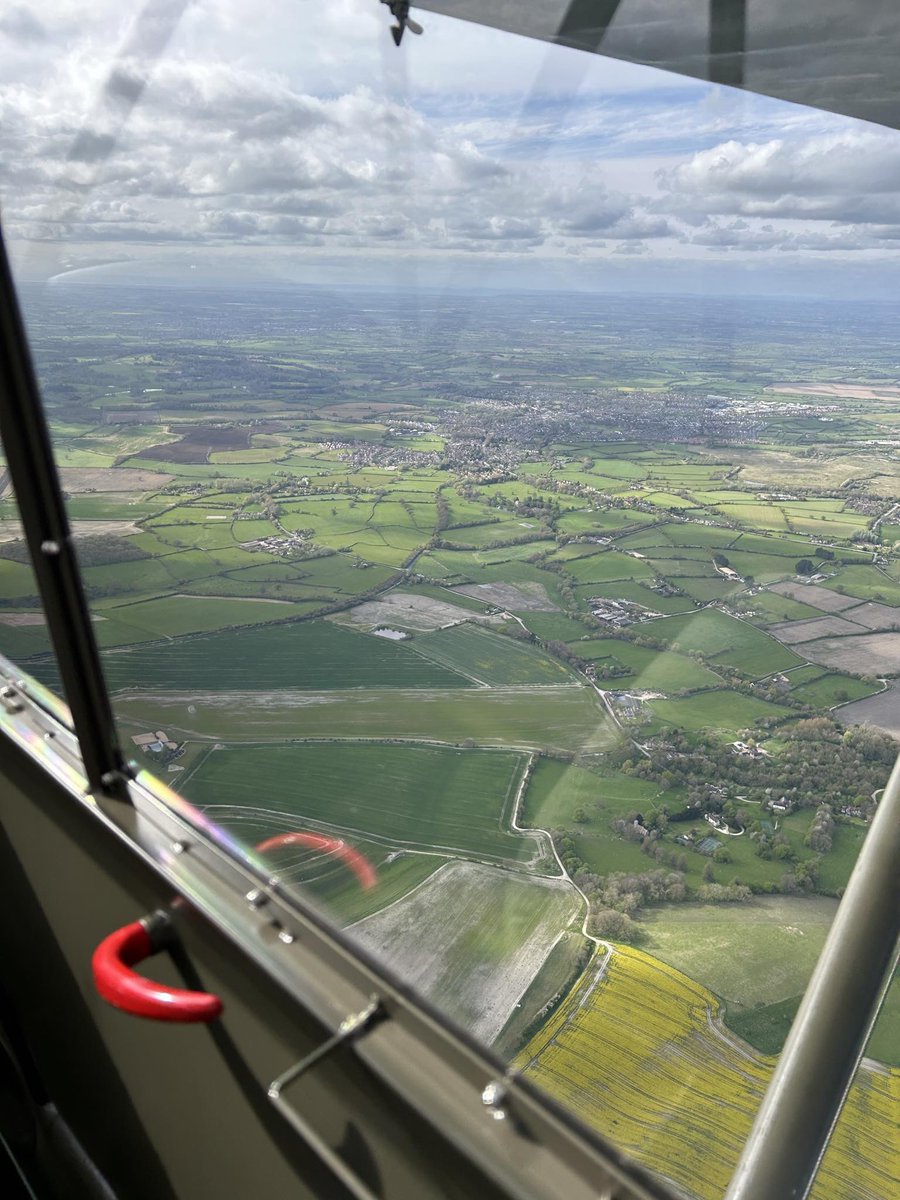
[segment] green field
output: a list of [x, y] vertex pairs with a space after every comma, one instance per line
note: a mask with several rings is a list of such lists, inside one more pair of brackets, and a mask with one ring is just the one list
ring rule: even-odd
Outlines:
[[417, 635], [410, 643], [413, 650], [427, 660], [462, 675], [478, 684], [497, 687], [516, 686], [559, 686], [576, 681], [569, 669], [537, 648], [494, 633], [480, 626], [466, 622], [434, 633]]
[[519, 823], [547, 829], [577, 827], [574, 814], [580, 810], [591, 819], [591, 827], [598, 821], [606, 825], [610, 819], [633, 809], [648, 807], [654, 809], [659, 790], [655, 784], [611, 771], [596, 771], [544, 758], [535, 765], [523, 801]]
[[512, 805], [525, 760], [520, 754], [496, 751], [460, 750], [429, 746], [366, 745], [343, 743], [311, 743], [299, 745], [227, 747], [210, 753], [183, 788], [188, 798], [217, 817], [227, 813], [232, 823], [242, 814], [253, 822], [256, 835], [261, 821], [274, 833], [293, 827], [333, 830], [398, 849], [425, 850], [502, 863], [527, 862], [543, 853], [536, 840], [509, 832]]
[[781, 595], [776, 592], [760, 592], [746, 600], [747, 607], [759, 615], [759, 620], [765, 624], [790, 620], [800, 620], [814, 618], [821, 615], [821, 611], [811, 606]]
[[230, 693], [163, 692], [147, 695], [137, 692], [115, 698], [116, 715], [134, 733], [163, 726], [181, 737], [233, 741], [254, 741], [327, 737], [426, 740], [455, 744], [471, 741], [479, 745], [586, 752], [608, 749], [617, 735], [602, 703], [592, 689], [566, 686], [561, 688], [440, 690], [424, 688], [402, 690], [382, 688], [310, 692], [255, 692], [239, 688]]
[[[352, 871], [339, 858], [317, 851], [292, 847], [275, 849], [269, 852], [267, 859], [280, 881], [297, 890], [307, 899], [323, 907], [330, 917], [342, 925], [359, 920], [395, 902], [424, 881], [446, 861], [442, 857], [420, 853], [398, 853], [381, 844], [354, 837], [350, 843], [374, 869], [377, 881], [371, 888], [363, 889]], [[261, 814], [256, 818], [248, 817], [240, 809], [222, 809], [215, 810], [215, 822], [234, 834], [250, 847], [273, 833], [273, 823], [270, 814]]]
[[569, 561], [565, 563], [565, 571], [579, 583], [604, 583], [617, 580], [635, 580], [652, 576], [652, 570], [646, 562], [621, 553], [606, 551]]
[[890, 605], [900, 606], [900, 582], [887, 577], [873, 567], [865, 566], [850, 566], [841, 570], [833, 581], [829, 581], [829, 586], [865, 600], [881, 601]]
[[[437, 688], [471, 687], [471, 682], [451, 670], [412, 652], [406, 645], [390, 642], [322, 620], [209, 634], [149, 647], [106, 654], [103, 667], [111, 690], [211, 691], [232, 692], [283, 689], [324, 689], [412, 687]], [[39, 679], [56, 680], [52, 663], [33, 670]]]
[[104, 611], [118, 621], [158, 637], [171, 637], [199, 631], [219, 629], [223, 626], [254, 625], [303, 615], [311, 606], [285, 602], [251, 599], [182, 596], [176, 595], [117, 606]]
[[670, 648], [696, 652], [712, 663], [733, 667], [756, 678], [800, 664], [803, 660], [769, 636], [751, 626], [715, 609], [706, 609], [694, 615], [668, 617], [653, 622], [646, 631]]
[[[777, 1053], [781, 1049], [800, 998], [809, 981], [837, 908], [837, 902], [826, 897], [756, 897], [752, 903], [737, 905], [688, 904], [649, 910], [645, 918], [643, 948], [711, 989], [725, 1003], [725, 1021], [736, 1032], [765, 1053]], [[867, 1051], [870, 1056], [900, 1067], [900, 981], [890, 991]]]
[[[555, 640], [576, 643], [580, 639], [588, 636], [590, 631], [587, 626], [572, 618], [561, 613], [539, 612], [522, 612], [518, 614], [531, 632], [544, 641]], [[577, 652], [577, 644], [572, 647]]]
[[791, 695], [817, 707], [830, 707], [877, 693], [882, 690], [879, 684], [868, 684], [854, 677], [833, 673], [823, 675], [811, 682], [792, 688]]
[[[722, 679], [713, 670], [683, 655], [667, 651], [658, 651], [616, 639], [592, 639], [590, 657], [602, 661], [602, 665], [617, 663], [629, 668], [629, 674], [609, 680], [603, 685], [612, 688], [623, 687], [664, 691], [668, 692], [720, 686]], [[576, 644], [573, 649], [580, 653], [580, 647]]]
[[646, 702], [653, 715], [653, 728], [660, 724], [677, 726], [686, 730], [717, 729], [728, 735], [736, 734], [742, 730], [752, 728], [760, 721], [767, 718], [781, 719], [790, 715], [790, 711], [763, 700], [727, 689], [705, 692], [690, 697], [665, 700], [652, 700]]

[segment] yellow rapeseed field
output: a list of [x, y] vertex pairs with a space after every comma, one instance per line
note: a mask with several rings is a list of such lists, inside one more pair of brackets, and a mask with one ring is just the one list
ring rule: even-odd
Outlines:
[[[517, 1063], [537, 1083], [629, 1154], [703, 1200], [717, 1200], [724, 1193], [776, 1060], [756, 1052], [725, 1029], [718, 1018], [719, 1003], [713, 993], [671, 967], [636, 949], [616, 946], [608, 960], [600, 951], [574, 990], [520, 1055]], [[812, 1192], [813, 1200], [886, 1200], [900, 1188], [900, 1156], [896, 1144], [896, 1125], [900, 1102], [900, 1071], [862, 1067], [842, 1114]]]

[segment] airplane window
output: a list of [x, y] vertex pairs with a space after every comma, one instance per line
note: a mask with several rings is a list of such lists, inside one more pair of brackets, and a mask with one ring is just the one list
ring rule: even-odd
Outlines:
[[0, 655], [14, 663], [21, 663], [37, 656], [43, 661], [52, 661], [52, 652], [38, 587], [19, 517], [19, 511], [9, 479], [5, 455], [0, 442]]
[[[395, 47], [387, 9], [373, 1], [166, 6], [165, 15], [99, 0], [76, 20], [65, 4], [0, 21], [4, 220], [110, 690], [125, 751], [270, 861], [423, 995], [626, 1151], [699, 1200], [723, 1194], [895, 759], [900, 728], [900, 508], [898, 500], [897, 204], [892, 185], [900, 133], [431, 15]], [[897, 1187], [892, 1131], [900, 1083], [900, 991], [892, 987], [812, 1193], [819, 1200], [889, 1197]], [[59, 686], [10, 498], [0, 490], [0, 647], [38, 680]]]

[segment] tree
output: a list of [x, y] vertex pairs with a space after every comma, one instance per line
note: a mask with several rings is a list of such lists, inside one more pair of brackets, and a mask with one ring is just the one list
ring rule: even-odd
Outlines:
[[711, 883], [715, 882], [715, 876], [712, 862], [708, 861], [705, 865], [702, 874], [702, 878], [705, 883]]
[[810, 576], [815, 573], [815, 567], [812, 561], [807, 558], [805, 558], [798, 561], [795, 565], [796, 574], [804, 576]]
[[613, 909], [602, 909], [592, 917], [592, 925], [595, 936], [609, 938], [616, 941], [629, 942], [634, 938], [637, 928], [633, 920], [626, 914]]

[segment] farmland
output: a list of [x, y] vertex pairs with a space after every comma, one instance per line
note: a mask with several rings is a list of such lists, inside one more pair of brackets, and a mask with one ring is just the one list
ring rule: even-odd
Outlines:
[[678, 725], [688, 730], [717, 729], [727, 736], [735, 735], [742, 730], [751, 729], [763, 719], [769, 717], [778, 717], [782, 711], [777, 706], [752, 696], [748, 696], [726, 689], [677, 700], [649, 700], [647, 706], [653, 715], [650, 724], [651, 729], [667, 724]]
[[104, 667], [111, 690], [136, 689], [175, 691], [193, 689], [226, 692], [251, 686], [258, 690], [301, 688], [312, 690], [354, 687], [469, 687], [472, 683], [461, 675], [412, 653], [407, 647], [326, 622], [292, 623], [282, 626], [216, 633], [146, 649], [125, 650], [105, 656]]
[[423, 885], [389, 909], [352, 927], [352, 935], [428, 998], [435, 1000], [452, 1019], [489, 1044], [497, 1037], [578, 907], [574, 890], [558, 881], [526, 879], [476, 864], [459, 862], [445, 865]]
[[[715, 1200], [724, 1193], [775, 1061], [748, 1049], [722, 1032], [715, 995], [691, 979], [642, 951], [615, 946], [606, 962], [603, 951], [575, 989], [518, 1057], [518, 1064], [532, 1080], [629, 1153], [702, 1200]], [[812, 1193], [816, 1200], [857, 1200], [891, 1193], [896, 1103], [900, 1097], [900, 1072], [885, 1074], [862, 1067], [835, 1130]]]
[[[724, 1004], [724, 1019], [727, 1026], [762, 1051], [770, 1054], [780, 1051], [838, 905], [825, 897], [758, 897], [752, 904], [736, 906], [684, 905], [649, 914], [642, 948], [710, 988]], [[891, 988], [866, 1051], [869, 1056], [899, 1068], [900, 980]], [[734, 954], [734, 944], [740, 944], [740, 955]]]
[[524, 764], [523, 757], [515, 753], [422, 746], [359, 745], [334, 742], [296, 745], [231, 747], [211, 751], [185, 785], [186, 796], [199, 806], [244, 813], [254, 821], [265, 821], [268, 813], [292, 818], [303, 825], [357, 836], [398, 849], [438, 852], [504, 863], [531, 862], [544, 854], [541, 839], [514, 834], [510, 827], [513, 800]]
[[544, 758], [535, 767], [523, 804], [522, 817], [528, 824], [541, 828], [569, 826], [575, 821], [575, 813], [588, 807], [600, 806], [611, 818], [637, 807], [655, 806], [654, 802], [659, 794], [659, 789], [651, 783], [613, 772], [600, 774], [580, 767]]
[[652, 623], [650, 632], [654, 638], [670, 648], [699, 654], [712, 664], [732, 666], [756, 676], [761, 676], [799, 665], [803, 661], [795, 653], [779, 645], [777, 641], [749, 625], [715, 609], [706, 609], [694, 615], [669, 617]]
[[[362, 890], [339, 858], [297, 847], [272, 853], [272, 867], [457, 1020], [511, 1057], [528, 1039], [532, 1073], [612, 1138], [689, 1186], [700, 1160], [711, 1196], [723, 1185], [782, 1040], [857, 854], [887, 771], [884, 749], [857, 721], [899, 735], [895, 681], [900, 675], [900, 562], [896, 515], [896, 400], [875, 385], [896, 373], [895, 313], [745, 301], [737, 325], [706, 309], [702, 324], [675, 298], [431, 295], [423, 312], [384, 292], [248, 288], [234, 305], [222, 289], [101, 289], [76, 303], [64, 289], [34, 298], [30, 320], [113, 705], [129, 751], [247, 843], [297, 828], [334, 832], [371, 861], [378, 881]], [[818, 1187], [820, 1200], [889, 1195], [882, 1123], [894, 1077], [865, 1070]], [[59, 686], [9, 492], [0, 496], [0, 644], [32, 674]], [[602, 978], [584, 965], [590, 931], [608, 913], [631, 922], [638, 951], [616, 945]], [[884, 1063], [898, 1063], [894, 997], [868, 1051]], [[130, 740], [160, 729], [173, 744], [156, 751]], [[855, 1158], [852, 1140], [869, 1125], [876, 1152]], [[661, 875], [669, 891], [646, 901], [641, 885]], [[824, 787], [832, 816], [819, 816]]]
[[480, 627], [468, 623], [453, 628], [417, 637], [412, 648], [428, 660], [486, 686], [536, 685], [557, 686], [577, 682], [570, 672], [556, 660], [526, 645], [522, 645]]
[[300, 736], [398, 740], [433, 740], [453, 745], [469, 740], [479, 745], [592, 753], [612, 747], [618, 734], [596, 694], [588, 688], [565, 688], [424, 689], [401, 690], [386, 688], [292, 692], [144, 692], [119, 694], [115, 702], [116, 712], [129, 729], [139, 730], [160, 722], [186, 737], [240, 742], [288, 739]]

